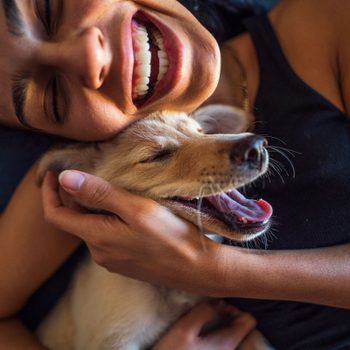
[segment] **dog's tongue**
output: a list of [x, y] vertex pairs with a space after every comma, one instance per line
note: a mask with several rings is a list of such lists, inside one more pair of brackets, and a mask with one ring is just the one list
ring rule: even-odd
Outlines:
[[262, 199], [256, 200], [248, 199], [235, 189], [227, 193], [223, 193], [219, 195], [207, 197], [206, 199], [218, 210], [223, 213], [236, 216], [242, 220], [255, 223], [258, 222], [264, 222], [270, 218], [272, 214], [273, 210], [271, 205], [267, 202]]

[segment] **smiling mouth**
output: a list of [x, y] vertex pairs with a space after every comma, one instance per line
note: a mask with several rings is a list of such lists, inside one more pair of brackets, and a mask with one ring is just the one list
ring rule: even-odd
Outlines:
[[134, 56], [134, 62], [132, 82], [132, 99], [134, 104], [138, 107], [142, 106], [147, 101], [151, 98], [157, 85], [164, 77], [168, 71], [169, 65], [169, 60], [168, 55], [165, 49], [162, 35], [155, 25], [148, 20], [140, 13], [136, 13], [132, 20], [131, 27]]

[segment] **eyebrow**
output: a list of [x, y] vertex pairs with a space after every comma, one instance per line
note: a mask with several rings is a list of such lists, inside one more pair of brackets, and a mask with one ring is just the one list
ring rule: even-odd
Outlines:
[[[24, 24], [23, 17], [19, 9], [15, 0], [1, 0], [2, 5], [6, 20], [7, 28], [8, 32], [18, 37], [22, 37], [24, 34]], [[23, 126], [31, 128], [24, 115], [24, 106], [26, 98], [27, 85], [27, 81], [24, 77], [20, 78], [16, 76], [12, 78], [12, 100], [16, 115], [19, 121]]]
[[[17, 119], [25, 127], [35, 130], [39, 130], [29, 124], [24, 112], [29, 82], [29, 74], [22, 72], [11, 77], [12, 83], [11, 91], [12, 93], [12, 101]], [[5, 14], [8, 30], [11, 33], [17, 36], [23, 36], [25, 27], [22, 15], [17, 5], [16, 0], [1, 0]], [[52, 109], [56, 120], [60, 120], [57, 105], [57, 101], [54, 97], [52, 100]], [[51, 21], [50, 4], [50, 0], [45, 0], [45, 15], [48, 20]], [[57, 87], [54, 85], [54, 95], [57, 96]], [[46, 108], [44, 108], [45, 115], [48, 116]]]
[[28, 128], [32, 128], [32, 127], [27, 121], [24, 114], [24, 108], [26, 99], [28, 84], [28, 77], [26, 76], [15, 76], [13, 77], [12, 78], [12, 100], [15, 111], [16, 116], [19, 122], [24, 126]]
[[5, 15], [7, 26], [8, 31], [12, 34], [20, 37], [24, 35], [24, 24], [23, 17], [17, 5], [16, 0], [1, 0], [3, 9]]

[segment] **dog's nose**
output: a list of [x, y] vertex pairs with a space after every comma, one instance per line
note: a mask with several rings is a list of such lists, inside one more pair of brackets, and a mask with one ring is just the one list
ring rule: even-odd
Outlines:
[[252, 167], [261, 167], [264, 156], [264, 148], [267, 144], [266, 139], [260, 136], [254, 135], [250, 135], [234, 143], [230, 155], [230, 159], [232, 163], [237, 164], [245, 163]]

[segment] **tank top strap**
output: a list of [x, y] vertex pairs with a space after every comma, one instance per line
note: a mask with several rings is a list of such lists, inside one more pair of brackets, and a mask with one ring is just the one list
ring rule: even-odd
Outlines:
[[288, 61], [281, 47], [277, 36], [271, 24], [267, 14], [264, 13], [257, 16], [250, 17], [244, 20], [244, 24], [253, 42], [255, 48], [259, 66], [259, 86], [255, 102], [255, 111], [259, 110], [262, 106], [266, 107], [266, 95], [271, 91], [277, 92], [282, 99], [279, 104], [275, 99], [273, 107], [276, 108], [283, 102], [287, 103], [290, 108], [298, 106], [300, 97], [302, 97], [304, 102], [304, 108], [306, 108], [309, 102], [312, 106], [316, 103], [322, 105], [326, 108], [333, 111], [343, 118], [345, 114], [325, 97], [311, 87], [303, 80], [298, 75]]
[[[265, 76], [271, 77], [276, 76], [276, 70], [280, 73], [289, 75], [290, 68], [288, 63], [281, 48], [277, 37], [274, 30], [271, 25], [266, 13], [264, 13], [257, 16], [251, 17], [244, 20], [244, 24], [252, 39], [255, 47], [260, 69], [260, 80], [265, 81]], [[280, 80], [280, 76], [278, 75]]]

